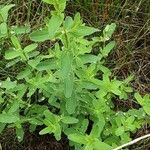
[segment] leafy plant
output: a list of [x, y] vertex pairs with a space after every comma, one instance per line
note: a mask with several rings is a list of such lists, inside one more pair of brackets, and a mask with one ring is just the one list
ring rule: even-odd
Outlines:
[[[122, 81], [112, 76], [111, 70], [104, 65], [106, 58], [115, 46], [115, 42], [113, 41], [109, 42], [116, 27], [114, 23], [106, 26], [102, 32], [98, 29], [85, 25], [82, 20], [79, 13], [76, 14], [74, 18], [64, 15], [64, 11], [66, 7], [67, 0], [44, 0], [42, 1], [54, 6], [54, 11], [51, 11], [51, 17], [45, 20], [45, 27], [38, 29], [30, 34], [30, 38], [33, 43], [26, 45], [22, 45], [20, 35], [30, 32], [29, 27], [18, 27], [14, 28], [10, 27], [8, 31], [12, 45], [9, 49], [5, 51], [5, 60], [9, 61], [6, 68], [13, 66], [23, 66], [14, 78], [8, 78], [0, 82], [0, 132], [2, 132], [5, 127], [14, 127], [19, 141], [23, 140], [24, 130], [24, 124], [29, 123], [31, 132], [35, 131], [37, 126], [44, 127], [38, 134], [53, 134], [57, 140], [61, 140], [61, 133], [64, 132], [70, 141], [70, 145], [75, 147], [76, 150], [87, 150], [112, 149], [116, 146], [131, 140], [130, 133], [134, 132], [138, 129], [145, 123], [144, 118], [150, 114], [146, 105], [149, 103], [146, 95], [144, 101], [140, 96], [136, 94], [135, 97], [139, 103], [144, 107], [138, 110], [134, 109], [124, 112], [116, 112], [114, 108], [113, 99], [115, 97], [126, 100], [128, 99], [128, 94], [133, 92], [129, 84], [133, 77], [131, 76]], [[52, 42], [53, 46], [48, 49], [46, 53], [42, 54], [38, 49], [38, 44], [48, 40]], [[10, 5], [2, 7], [1, 12], [5, 11], [5, 19], [2, 19], [6, 22], [8, 10], [15, 5]], [[93, 48], [96, 48], [98, 54], [93, 54]], [[96, 32], [98, 36], [94, 36]]]

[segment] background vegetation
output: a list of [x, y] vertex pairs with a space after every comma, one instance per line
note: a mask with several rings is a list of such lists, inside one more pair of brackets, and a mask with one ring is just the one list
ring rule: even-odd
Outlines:
[[[143, 95], [150, 92], [150, 5], [148, 0], [74, 0], [70, 1], [68, 7], [67, 5], [66, 14], [73, 16], [76, 12], [80, 12], [82, 17], [86, 23], [91, 26], [97, 27], [102, 30], [105, 26], [107, 24], [114, 22], [117, 24], [117, 30], [114, 34], [113, 38], [117, 43], [117, 47], [112, 51], [107, 60], [106, 65], [113, 70], [113, 75], [117, 76], [120, 79], [124, 79], [131, 74], [135, 74], [135, 79], [132, 83], [133, 88], [138, 91]], [[16, 4], [15, 9], [11, 10], [9, 18], [9, 24], [14, 25], [23, 25], [25, 24], [31, 26], [32, 30], [43, 26], [45, 16], [47, 16], [52, 8], [38, 0], [0, 0], [0, 4]], [[6, 69], [6, 62], [2, 59], [2, 54], [0, 54], [0, 79], [4, 79], [9, 73], [12, 77], [16, 75], [19, 71], [21, 67], [14, 67], [10, 69]], [[115, 99], [116, 110], [127, 110], [131, 108], [136, 108], [135, 103], [134, 105], [131, 98], [127, 101], [122, 101]], [[8, 149], [8, 145], [13, 142], [17, 142], [11, 136], [8, 138], [9, 134], [14, 132], [12, 130], [0, 137], [0, 141], [6, 145], [6, 149]], [[140, 129], [137, 133], [133, 135], [135, 138], [145, 134], [149, 132], [150, 130], [149, 126], [145, 125], [142, 129]], [[150, 147], [149, 141], [147, 140], [142, 143], [140, 148], [140, 142], [137, 146], [135, 146], [130, 149], [145, 149]], [[34, 136], [32, 136], [27, 133], [27, 138], [36, 138], [36, 142], [40, 143], [44, 145], [48, 145], [48, 143], [43, 143], [41, 142], [48, 138], [46, 135], [42, 140]], [[49, 47], [52, 43], [47, 42], [42, 44], [42, 46], [40, 50], [43, 54], [45, 49]], [[26, 140], [25, 141], [24, 145], [16, 144], [11, 144], [16, 146], [12, 149], [17, 149], [18, 147], [23, 148], [30, 141]], [[57, 143], [55, 140], [54, 143], [59, 150], [64, 145], [61, 143]], [[4, 48], [10, 45], [10, 42], [4, 44]], [[28, 39], [25, 41], [24, 45], [30, 42]]]

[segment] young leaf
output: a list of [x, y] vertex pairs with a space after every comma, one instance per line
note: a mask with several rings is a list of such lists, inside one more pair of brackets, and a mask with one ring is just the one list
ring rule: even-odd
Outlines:
[[116, 24], [114, 23], [109, 24], [111, 25], [107, 25], [103, 31], [104, 41], [106, 41], [110, 39], [116, 28]]
[[[9, 4], [11, 5], [7, 5], [1, 8], [0, 11], [0, 15], [2, 18], [3, 19], [2, 22], [6, 22], [8, 17], [8, 12], [11, 8], [15, 6], [14, 4]], [[1, 21], [1, 20], [0, 19], [0, 21]]]
[[61, 15], [53, 15], [51, 19], [49, 20], [48, 25], [47, 23], [48, 29], [49, 39], [53, 39], [55, 36], [55, 35], [62, 23], [64, 18], [63, 14], [59, 14]]
[[23, 141], [24, 133], [24, 131], [22, 127], [18, 128], [16, 128], [16, 135], [18, 139], [19, 142]]
[[72, 94], [73, 90], [73, 78], [70, 74], [68, 77], [64, 79], [64, 94], [66, 98], [70, 98]]
[[49, 40], [49, 36], [48, 29], [43, 29], [41, 30], [32, 32], [30, 35], [30, 39], [33, 41], [38, 42], [45, 42], [43, 41]]
[[16, 50], [20, 50], [21, 48], [20, 42], [18, 38], [16, 36], [12, 35], [11, 38], [12, 43], [14, 46]]
[[95, 143], [94, 141], [94, 147], [93, 145], [94, 149], [95, 150], [101, 150], [99, 149], [104, 150], [112, 150], [112, 147], [105, 143], [100, 141], [96, 141]]
[[78, 134], [70, 134], [69, 136], [68, 134], [68, 139], [74, 142], [81, 144], [87, 144], [86, 137], [86, 136]]
[[33, 43], [35, 44], [31, 44], [25, 47], [24, 50], [25, 53], [28, 53], [36, 49], [38, 45], [39, 44]]
[[4, 21], [4, 23], [1, 23], [0, 26], [0, 38], [6, 36], [7, 34], [7, 29], [8, 31], [7, 26], [7, 25]]
[[104, 47], [101, 51], [101, 52], [103, 56], [103, 57], [107, 57], [110, 52], [114, 47], [116, 43], [114, 42], [116, 41], [113, 41], [111, 42]]
[[12, 32], [15, 32], [13, 33], [18, 35], [21, 34], [25, 34], [30, 32], [31, 30], [29, 26], [21, 26], [17, 27], [19, 26], [14, 26], [13, 28], [12, 26], [12, 30], [11, 28]]
[[7, 50], [5, 53], [5, 59], [9, 60], [12, 59], [16, 58], [20, 56], [20, 52], [15, 50]]
[[13, 114], [0, 114], [0, 123], [14, 123], [18, 121], [19, 121], [19, 117]]
[[40, 131], [39, 134], [42, 135], [49, 133], [50, 134], [55, 131], [54, 130], [51, 126], [49, 126], [45, 128]]
[[77, 28], [77, 30], [72, 32], [75, 36], [80, 37], [82, 37], [90, 35], [96, 32], [100, 31], [100, 30], [92, 27], [84, 26], [79, 26], [81, 27]]
[[31, 68], [29, 67], [27, 67], [17, 75], [17, 79], [19, 80], [25, 78], [29, 75], [31, 74]]
[[73, 124], [78, 123], [78, 119], [77, 119], [73, 117], [66, 116], [64, 117], [63, 117], [61, 121], [66, 124]]
[[66, 109], [69, 114], [73, 114], [75, 111], [77, 106], [77, 102], [74, 94], [73, 93], [71, 97], [66, 99]]

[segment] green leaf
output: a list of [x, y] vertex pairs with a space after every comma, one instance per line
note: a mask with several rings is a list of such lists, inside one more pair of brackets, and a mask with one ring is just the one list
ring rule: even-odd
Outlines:
[[41, 59], [40, 57], [37, 57], [33, 59], [28, 61], [28, 63], [31, 67], [35, 69], [38, 64], [40, 63]]
[[7, 113], [10, 114], [15, 113], [19, 108], [19, 101], [16, 99], [14, 99], [12, 104], [11, 105], [11, 106]]
[[6, 35], [7, 35], [7, 25], [4, 21], [4, 23], [1, 23], [0, 26], [0, 37], [2, 37]]
[[135, 93], [134, 96], [141, 106], [142, 105], [144, 104], [142, 96], [138, 93]]
[[57, 141], [61, 140], [61, 127], [58, 123], [55, 127], [55, 131], [53, 131], [54, 133], [54, 135]]
[[36, 49], [38, 45], [39, 44], [33, 43], [35, 44], [31, 44], [25, 47], [24, 50], [25, 53], [28, 53]]
[[0, 114], [0, 122], [3, 123], [14, 123], [20, 120], [19, 117], [13, 114]]
[[20, 52], [15, 50], [7, 50], [5, 53], [5, 59], [9, 60], [12, 59], [16, 58], [20, 56]]
[[61, 15], [53, 15], [49, 21], [47, 25], [48, 27], [48, 29], [49, 39], [53, 39], [55, 36], [55, 35], [62, 23], [64, 18], [63, 14], [59, 14]]
[[87, 144], [86, 137], [86, 136], [78, 134], [70, 134], [69, 136], [68, 134], [68, 139], [74, 142], [81, 144]]
[[43, 29], [41, 30], [32, 32], [30, 35], [30, 39], [33, 41], [38, 42], [45, 42], [43, 41], [49, 40], [49, 36], [48, 29]]
[[105, 143], [100, 141], [96, 141], [95, 143], [94, 141], [94, 147], [93, 145], [94, 149], [95, 150], [112, 150], [113, 148], [112, 147]]
[[83, 25], [82, 24], [82, 21], [80, 15], [80, 13], [76, 13], [75, 17], [74, 18], [74, 22], [72, 28], [71, 32], [72, 31], [77, 30], [79, 26]]
[[[8, 12], [11, 8], [15, 6], [14, 4], [9, 4], [11, 5], [7, 5], [1, 8], [0, 11], [0, 15], [2, 18], [3, 19], [2, 22], [6, 22], [8, 17]], [[1, 21], [1, 20], [0, 19], [0, 21]]]
[[14, 26], [13, 28], [12, 26], [12, 30], [11, 28], [12, 32], [15, 32], [13, 33], [18, 35], [21, 34], [25, 34], [30, 32], [31, 30], [29, 26]]
[[149, 115], [150, 115], [150, 103], [147, 103], [147, 104], [143, 106], [144, 111]]
[[103, 56], [103, 57], [107, 57], [110, 52], [114, 47], [116, 43], [114, 42], [116, 41], [113, 41], [111, 42], [104, 47], [101, 51], [101, 52]]
[[49, 126], [45, 128], [40, 131], [39, 134], [42, 135], [49, 133], [50, 134], [55, 131], [54, 130], [51, 126]]
[[71, 28], [73, 25], [73, 19], [69, 16], [68, 15], [65, 19], [64, 24], [64, 28], [67, 30], [71, 29]]
[[16, 64], [20, 61], [20, 60], [19, 56], [18, 58], [12, 60], [6, 64], [6, 68], [8, 68], [15, 65]]
[[54, 5], [55, 9], [59, 12], [63, 12], [66, 6], [66, 1], [68, 0], [58, 0], [60, 1], [56, 0], [41, 0], [44, 2], [49, 4]]
[[31, 70], [30, 67], [27, 67], [17, 75], [17, 79], [19, 80], [25, 78], [29, 75], [31, 74]]
[[92, 27], [84, 26], [80, 26], [77, 30], [72, 32], [72, 33], [78, 37], [82, 37], [90, 35], [96, 32], [100, 31], [100, 30]]
[[0, 123], [0, 135], [2, 133], [5, 128], [6, 124], [4, 123]]
[[73, 78], [70, 74], [68, 77], [64, 79], [64, 94], [66, 98], [70, 98], [72, 94], [73, 90]]
[[119, 127], [115, 132], [115, 133], [117, 136], [121, 136], [125, 131], [123, 126]]
[[13, 82], [9, 79], [11, 78], [7, 78], [6, 80], [1, 82], [1, 88], [5, 88], [7, 90], [13, 89], [17, 86], [17, 82], [15, 81]]
[[81, 55], [78, 57], [82, 60], [83, 64], [90, 63], [97, 63], [100, 59], [101, 58], [95, 55], [89, 54], [83, 54], [85, 55]]
[[42, 0], [43, 2], [54, 5], [56, 2], [56, 0]]
[[11, 38], [12, 43], [16, 49], [16, 50], [20, 50], [21, 48], [20, 42], [18, 38], [16, 36], [12, 35]]
[[104, 37], [104, 41], [106, 41], [110, 39], [116, 28], [116, 24], [114, 23], [109, 24], [111, 25], [107, 25], [103, 31], [103, 37], [104, 35], [103, 39]]
[[61, 121], [66, 124], [73, 124], [78, 123], [78, 119], [77, 119], [73, 117], [68, 116], [64, 116], [66, 117], [63, 117]]
[[63, 78], [67, 78], [70, 73], [72, 69], [72, 55], [68, 52], [64, 52], [61, 57], [61, 65]]
[[55, 123], [57, 118], [56, 117], [55, 115], [48, 110], [45, 110], [44, 112], [45, 118], [49, 120], [50, 122]]
[[71, 97], [66, 99], [66, 109], [69, 114], [73, 114], [75, 111], [77, 106], [77, 102], [74, 94], [73, 93]]
[[88, 144], [87, 144], [84, 149], [85, 150], [93, 150], [94, 149], [93, 144], [94, 143], [90, 144], [92, 143]]
[[22, 127], [18, 128], [16, 128], [16, 135], [19, 142], [23, 141], [24, 133], [24, 131]]
[[96, 138], [102, 137], [101, 136], [101, 134], [104, 128], [105, 124], [105, 120], [103, 116], [104, 115], [99, 115], [99, 120], [98, 121], [94, 121], [94, 122], [90, 135], [92, 135]]

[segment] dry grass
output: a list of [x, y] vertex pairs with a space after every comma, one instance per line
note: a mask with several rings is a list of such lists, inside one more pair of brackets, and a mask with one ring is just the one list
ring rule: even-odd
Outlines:
[[[149, 0], [121, 0], [123, 1], [115, 0], [75, 0], [70, 2], [66, 10], [66, 14], [73, 15], [78, 11], [80, 12], [85, 22], [90, 25], [97, 27], [101, 29], [107, 24], [114, 21], [117, 25], [117, 29], [115, 33], [113, 38], [117, 43], [117, 48], [112, 52], [107, 61], [107, 65], [112, 69], [114, 75], [121, 79], [125, 78], [130, 74], [135, 74], [135, 79], [133, 83], [132, 83], [135, 90], [140, 92], [141, 94], [150, 93], [150, 7]], [[11, 25], [19, 25], [30, 24], [32, 29], [34, 29], [43, 26], [44, 22], [44, 18], [48, 15], [51, 9], [50, 7], [42, 3], [41, 0], [6, 0], [1, 0], [0, 4], [4, 4], [15, 3], [16, 5], [15, 9], [12, 10], [9, 20]], [[145, 141], [136, 146], [132, 147], [132, 149], [139, 150], [143, 149], [150, 148], [149, 141]], [[148, 126], [146, 126], [134, 135], [135, 137], [144, 134], [150, 130]], [[4, 76], [9, 73], [2, 67], [0, 72], [0, 76]], [[44, 43], [45, 48], [49, 47], [49, 43]], [[27, 38], [24, 44], [29, 41]], [[123, 103], [122, 107], [127, 107]], [[126, 104], [130, 106], [130, 103]]]

